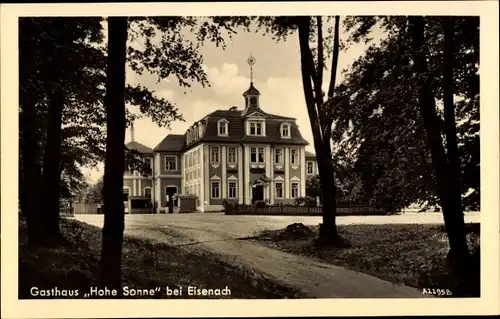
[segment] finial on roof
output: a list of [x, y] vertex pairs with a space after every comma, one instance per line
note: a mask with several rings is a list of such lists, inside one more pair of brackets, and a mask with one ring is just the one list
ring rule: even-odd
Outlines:
[[254, 57], [253, 57], [251, 53], [250, 56], [247, 60], [247, 61], [250, 66], [250, 83], [253, 84], [253, 65], [254, 65], [256, 61]]

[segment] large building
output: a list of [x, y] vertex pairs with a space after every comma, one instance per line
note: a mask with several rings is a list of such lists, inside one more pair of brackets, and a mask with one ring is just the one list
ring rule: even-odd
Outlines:
[[183, 194], [191, 194], [197, 197], [197, 209], [202, 212], [211, 211], [220, 211], [224, 200], [235, 203], [251, 204], [257, 201], [264, 201], [270, 204], [288, 203], [299, 197], [305, 196], [307, 176], [317, 174], [315, 155], [304, 150], [308, 143], [302, 136], [294, 118], [267, 113], [260, 105], [260, 92], [250, 82], [250, 87], [243, 95], [245, 108], [232, 107], [226, 110], [216, 110], [191, 125], [184, 134], [169, 134], [153, 149], [132, 140], [126, 147], [140, 151], [150, 162], [152, 174], [143, 176], [137, 172], [126, 172], [124, 178], [124, 193], [132, 197], [150, 197], [156, 213], [166, 208], [166, 195]]

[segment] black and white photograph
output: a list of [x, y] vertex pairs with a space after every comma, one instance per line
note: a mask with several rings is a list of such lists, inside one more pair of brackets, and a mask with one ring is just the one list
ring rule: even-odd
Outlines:
[[[342, 1], [325, 10], [290, 10], [299, 3], [277, 3], [266, 13], [267, 3], [246, 3], [251, 11], [232, 14], [209, 7], [228, 4], [205, 3], [196, 15], [178, 3], [173, 11], [159, 3], [143, 3], [151, 11], [117, 8], [78, 11], [78, 5], [67, 5], [66, 14], [35, 14], [36, 10], [11, 18], [17, 29], [14, 42], [2, 41], [2, 61], [8, 44], [15, 59], [8, 61], [18, 76], [9, 78], [2, 71], [2, 94], [11, 94], [8, 106], [2, 98], [2, 277], [11, 278], [9, 318], [30, 310], [19, 302], [38, 299], [49, 309], [53, 300], [88, 300], [79, 306], [90, 317], [93, 299], [128, 299], [127, 307], [146, 299], [175, 300], [317, 300], [413, 301], [423, 305], [430, 299], [456, 300], [456, 304], [485, 300], [483, 311], [499, 311], [498, 294], [498, 197], [498, 31], [498, 3], [475, 1], [468, 12], [463, 4], [429, 12], [437, 2], [415, 5], [420, 11], [361, 10], [359, 6], [374, 8], [376, 4], [359, 2], [356, 11], [342, 10]], [[7, 227], [15, 240], [8, 243], [11, 253], [5, 255]], [[355, 316], [360, 309], [352, 308], [347, 313]], [[231, 3], [235, 11], [245, 3]], [[485, 66], [484, 50], [491, 54]], [[5, 125], [14, 126], [7, 136]], [[3, 268], [8, 261], [12, 274]], [[390, 8], [396, 2], [381, 3]], [[305, 306], [298, 313], [307, 314]]]

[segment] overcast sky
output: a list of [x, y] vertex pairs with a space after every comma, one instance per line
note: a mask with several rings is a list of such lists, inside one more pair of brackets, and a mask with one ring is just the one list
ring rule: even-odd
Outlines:
[[[175, 103], [186, 121], [172, 123], [170, 129], [159, 127], [148, 119], [140, 119], [134, 123], [136, 141], [153, 148], [168, 134], [183, 134], [190, 125], [212, 111], [219, 109], [229, 109], [232, 105], [242, 109], [244, 105], [242, 94], [250, 85], [250, 71], [247, 60], [251, 53], [256, 59], [254, 67], [254, 85], [261, 92], [260, 105], [265, 112], [297, 118], [297, 123], [305, 139], [311, 143], [306, 149], [314, 152], [312, 134], [305, 103], [300, 71], [300, 54], [297, 34], [290, 36], [286, 42], [277, 42], [269, 36], [240, 30], [231, 39], [226, 40], [227, 48], [223, 50], [210, 43], [205, 44], [200, 51], [203, 56], [204, 65], [211, 87], [203, 87], [196, 83], [184, 94], [185, 89], [178, 86], [176, 79], [157, 82], [157, 77], [149, 74], [138, 75], [127, 68], [127, 83], [139, 83], [154, 90], [158, 96], [166, 98]], [[337, 82], [342, 81], [341, 71], [347, 67], [365, 51], [366, 45], [360, 44], [351, 47], [348, 51], [340, 52]], [[102, 164], [99, 169], [85, 169], [85, 175], [92, 181], [96, 181], [103, 173]], [[126, 130], [126, 142], [130, 141], [130, 130]], [[325, 87], [329, 82], [328, 72], [325, 72]], [[341, 40], [344, 32], [341, 26]]]

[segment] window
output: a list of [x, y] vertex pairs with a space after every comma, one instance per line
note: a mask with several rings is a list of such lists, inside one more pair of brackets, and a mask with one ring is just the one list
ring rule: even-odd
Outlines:
[[250, 106], [253, 107], [257, 107], [257, 97], [252, 96], [251, 98], [250, 96]]
[[262, 132], [262, 124], [261, 122], [257, 122], [253, 121], [255, 122], [250, 122], [250, 135], [263, 135]]
[[211, 155], [210, 159], [211, 163], [219, 163], [219, 148], [217, 147], [211, 147]]
[[218, 123], [218, 134], [219, 136], [224, 135], [228, 135], [228, 123], [224, 120], [220, 120]]
[[279, 198], [278, 199], [285, 197], [283, 195], [283, 183], [281, 182], [276, 182], [275, 185], [275, 198]]
[[127, 187], [125, 188], [123, 188], [123, 201], [128, 201], [129, 193], [130, 193], [130, 189]]
[[251, 163], [264, 163], [264, 148], [254, 148], [256, 147], [252, 148], [251, 149], [250, 159]]
[[189, 194], [189, 189], [186, 185], [185, 187], [185, 191], [184, 189], [185, 193], [185, 194]]
[[282, 165], [283, 163], [283, 153], [282, 149], [275, 149], [275, 164]]
[[218, 181], [212, 181], [211, 184], [211, 198], [216, 199], [220, 198], [220, 182]]
[[314, 162], [312, 161], [308, 161], [307, 164], [307, 173], [308, 175], [312, 175], [314, 172]]
[[143, 158], [144, 166], [145, 169], [147, 170], [151, 170], [152, 164], [152, 159], [150, 158]]
[[299, 157], [298, 159], [299, 153], [298, 155], [299, 151], [298, 149], [291, 149], [291, 163], [292, 165], [296, 165], [299, 164]]
[[236, 190], [236, 182], [229, 182], [228, 185], [228, 198], [233, 199], [235, 199], [237, 195]]
[[298, 198], [299, 196], [299, 183], [294, 182], [292, 183], [291, 184], [291, 197], [294, 198]]
[[151, 200], [151, 189], [150, 187], [146, 187], [145, 189], [144, 187], [144, 196], [150, 198]]
[[228, 163], [231, 164], [236, 164], [237, 160], [236, 153], [236, 147], [228, 147]]
[[258, 162], [260, 163], [264, 163], [264, 148], [258, 148]]
[[165, 170], [168, 171], [176, 171], [177, 169], [176, 164], [177, 160], [176, 156], [165, 156]]
[[281, 127], [281, 134], [282, 138], [289, 138], [291, 137], [291, 133], [290, 124], [286, 123], [283, 123]]

